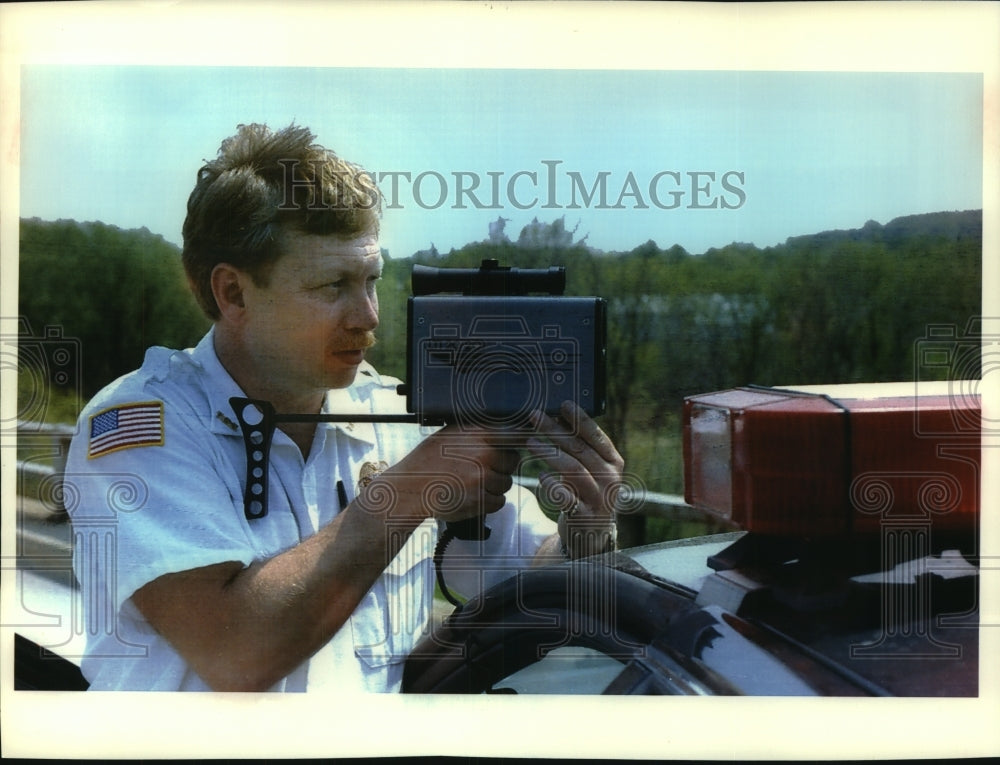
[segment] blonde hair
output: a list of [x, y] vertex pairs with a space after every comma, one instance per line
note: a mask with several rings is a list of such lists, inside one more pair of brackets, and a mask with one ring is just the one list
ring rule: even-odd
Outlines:
[[208, 162], [199, 170], [195, 187], [189, 198], [184, 226], [182, 259], [189, 283], [203, 311], [214, 320], [220, 316], [211, 288], [211, 274], [216, 264], [226, 262], [248, 272], [257, 284], [266, 286], [271, 267], [281, 256], [282, 233], [301, 233], [349, 237], [378, 232], [382, 198], [370, 173], [317, 144], [310, 129], [293, 125], [275, 132], [260, 124], [239, 125], [237, 133], [223, 141], [216, 159]]

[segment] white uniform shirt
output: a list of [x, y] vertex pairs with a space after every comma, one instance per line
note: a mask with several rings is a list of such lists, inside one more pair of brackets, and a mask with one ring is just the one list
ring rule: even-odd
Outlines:
[[[209, 690], [171, 645], [152, 628], [131, 601], [133, 592], [162, 575], [234, 560], [247, 566], [295, 546], [332, 520], [340, 510], [336, 482], [343, 481], [349, 500], [357, 494], [363, 465], [396, 464], [430, 432], [413, 424], [319, 423], [308, 459], [280, 429], [275, 432], [269, 457], [268, 513], [250, 521], [245, 516], [246, 451], [229, 398], [244, 395], [216, 358], [211, 330], [192, 351], [149, 348], [141, 368], [106, 387], [86, 406], [70, 450], [63, 490], [74, 528], [74, 568], [81, 587], [87, 646], [81, 667], [93, 690]], [[430, 519], [419, 526], [346, 623], [324, 647], [271, 689], [277, 691], [398, 691], [405, 657], [429, 628], [434, 583], [433, 554], [438, 528]], [[503, 510], [489, 516], [490, 540], [451, 545], [447, 557], [466, 563], [452, 566], [448, 584], [469, 595], [528, 564], [542, 540], [556, 528], [539, 510], [531, 493], [514, 487]], [[324, 412], [400, 413], [406, 410], [395, 379], [382, 378], [366, 364], [352, 387], [328, 392]], [[482, 573], [468, 569], [469, 556], [481, 564]]]

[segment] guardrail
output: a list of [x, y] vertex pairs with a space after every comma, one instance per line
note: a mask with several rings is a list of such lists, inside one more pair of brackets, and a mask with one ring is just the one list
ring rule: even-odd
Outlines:
[[[648, 491], [633, 486], [634, 495], [628, 503], [629, 511], [618, 515], [618, 543], [620, 548], [636, 547], [650, 541], [664, 541], [661, 539], [649, 540], [646, 527], [648, 519], [655, 519], [666, 522], [667, 528], [665, 534], [662, 529], [659, 537], [676, 538], [691, 535], [682, 533], [684, 524], [696, 524], [704, 527], [704, 533], [712, 533], [733, 530], [732, 526], [687, 503], [682, 496]], [[535, 491], [538, 485], [537, 479], [526, 477], [519, 477], [517, 482]]]
[[[17, 421], [18, 458], [16, 479], [18, 496], [36, 500], [46, 505], [54, 515], [65, 514], [61, 502], [61, 493], [53, 476], [62, 473], [65, 467], [70, 441], [77, 429], [73, 425], [42, 423], [27, 421]], [[26, 451], [32, 455], [27, 459], [20, 458]]]
[[[19, 496], [41, 504], [43, 510], [22, 514], [25, 528], [18, 528], [19, 532], [52, 536], [51, 526], [69, 518], [61, 504], [61, 496], [55, 476], [63, 471], [70, 440], [75, 432], [75, 426], [19, 421], [17, 425], [19, 444], [24, 444], [37, 454], [30, 459], [17, 461], [17, 492]], [[623, 548], [644, 544], [647, 540], [646, 528], [648, 519], [658, 519], [668, 525], [667, 537], [677, 537], [686, 535], [679, 532], [671, 534], [669, 527], [674, 526], [679, 530], [683, 524], [703, 524], [707, 533], [731, 529], [727, 524], [690, 505], [681, 496], [641, 490], [633, 499], [629, 512], [619, 516], [619, 546]], [[521, 476], [519, 483], [534, 490], [538, 484], [537, 479]], [[27, 526], [36, 526], [40, 521], [43, 525], [41, 530]]]

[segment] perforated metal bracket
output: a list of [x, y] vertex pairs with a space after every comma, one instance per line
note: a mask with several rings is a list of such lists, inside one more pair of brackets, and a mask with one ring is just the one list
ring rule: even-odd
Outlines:
[[276, 423], [275, 411], [270, 402], [245, 398], [234, 397], [230, 400], [243, 436], [246, 453], [247, 470], [244, 497], [244, 507], [245, 517], [249, 520], [261, 518], [267, 514], [268, 480], [268, 458]]
[[356, 422], [421, 424], [422, 420], [417, 415], [329, 414], [277, 414], [271, 402], [243, 397], [231, 397], [229, 401], [233, 409], [244, 440], [247, 467], [244, 497], [244, 512], [248, 520], [259, 519], [267, 515], [268, 487], [268, 462], [270, 449], [275, 429], [280, 422]]

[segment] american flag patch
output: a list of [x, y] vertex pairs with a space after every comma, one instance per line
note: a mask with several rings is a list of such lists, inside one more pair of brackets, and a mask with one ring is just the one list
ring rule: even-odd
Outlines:
[[90, 421], [88, 457], [93, 458], [118, 450], [141, 446], [163, 445], [164, 441], [163, 416], [163, 402], [146, 402], [118, 406], [92, 415]]

